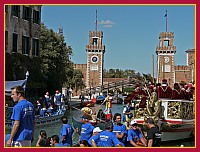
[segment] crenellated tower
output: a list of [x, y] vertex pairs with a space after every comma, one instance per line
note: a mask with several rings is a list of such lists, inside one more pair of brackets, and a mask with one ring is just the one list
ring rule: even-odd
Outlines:
[[[94, 87], [103, 85], [103, 69], [104, 61], [105, 45], [102, 44], [103, 34], [103, 32], [97, 30], [97, 16], [96, 18], [96, 30], [94, 31], [90, 31], [89, 34], [89, 43], [90, 44], [86, 45], [87, 59], [87, 64], [86, 81], [86, 87], [88, 88], [92, 88]], [[97, 15], [97, 10], [96, 12], [96, 17]]]

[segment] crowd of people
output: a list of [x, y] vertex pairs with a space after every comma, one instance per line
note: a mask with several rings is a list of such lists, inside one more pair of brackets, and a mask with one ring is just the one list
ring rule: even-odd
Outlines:
[[[80, 147], [104, 147], [121, 146], [119, 147], [128, 146], [156, 146], [155, 141], [155, 134], [159, 135], [159, 131], [155, 127], [153, 120], [149, 119], [147, 122], [149, 125], [151, 131], [147, 133], [147, 140], [142, 134], [139, 128], [136, 120], [132, 120], [130, 124], [130, 129], [127, 129], [125, 125], [121, 123], [121, 114], [116, 112], [113, 118], [113, 122], [109, 121], [105, 122], [104, 130], [102, 130], [98, 127], [95, 127], [90, 123], [87, 115], [82, 115], [82, 124], [80, 133], [80, 137], [78, 143]], [[12, 96], [13, 101], [17, 103], [13, 108], [13, 112], [11, 117], [12, 121], [12, 129], [10, 134], [6, 138], [6, 146], [19, 147], [30, 147], [31, 143], [34, 139], [35, 112], [33, 104], [25, 99], [24, 94], [24, 89], [20, 85], [16, 87], [12, 88], [12, 93], [11, 98]], [[48, 137], [45, 130], [41, 130], [37, 141], [36, 146], [45, 147], [69, 147], [73, 146], [72, 140], [74, 132], [75, 132], [72, 126], [68, 123], [68, 119], [65, 115], [61, 117], [62, 125], [60, 132], [60, 136], [55, 135]]]
[[[137, 83], [135, 89], [126, 99], [127, 104], [124, 108], [123, 112], [123, 116], [119, 113], [115, 113], [112, 118], [111, 107], [112, 109], [111, 99], [109, 94], [105, 101], [107, 113], [105, 115], [102, 109], [100, 109], [97, 115], [97, 122], [104, 122], [104, 129], [102, 129], [97, 125], [96, 127], [89, 122], [88, 115], [83, 115], [81, 120], [82, 124], [80, 132], [77, 132], [81, 135], [78, 141], [78, 146], [83, 147], [111, 147], [115, 146], [122, 147], [155, 147], [160, 146], [161, 140], [161, 134], [155, 124], [153, 118], [148, 118], [146, 122], [148, 129], [146, 137], [139, 127], [137, 121], [130, 118], [134, 117], [130, 111], [130, 100], [135, 99], [141, 99], [140, 107], [145, 107], [145, 102], [143, 105], [142, 101], [146, 102], [146, 98], [154, 92], [156, 92], [158, 98], [184, 99], [189, 100], [193, 99], [194, 92], [194, 88], [191, 84], [183, 85], [176, 83], [174, 84], [174, 88], [172, 88], [168, 85], [166, 80], [163, 80], [161, 84], [154, 85], [154, 84], [149, 85], [148, 88], [141, 89]], [[59, 113], [65, 103], [63, 99], [63, 95], [57, 90], [53, 98], [49, 95], [48, 91], [44, 96], [44, 100], [38, 100], [37, 102], [36, 113], [35, 112], [35, 108], [33, 104], [25, 99], [24, 92], [24, 88], [20, 86], [16, 86], [10, 90], [12, 90], [11, 97], [16, 104], [13, 108], [13, 112], [11, 118], [12, 122], [12, 126], [11, 133], [6, 138], [6, 146], [19, 147], [30, 147], [31, 143], [34, 139], [35, 114], [38, 114], [43, 118], [46, 114], [50, 115], [54, 112]], [[41, 130], [37, 141], [36, 146], [45, 147], [69, 147], [73, 146], [73, 134], [79, 130], [75, 131], [72, 126], [68, 123], [68, 119], [65, 115], [61, 118], [62, 124], [60, 131], [60, 136], [56, 135], [48, 137], [45, 130]], [[125, 122], [131, 122], [127, 124], [122, 124], [121, 121], [122, 120]], [[108, 120], [109, 113], [110, 115]]]
[[69, 100], [65, 95], [60, 93], [57, 89], [54, 95], [55, 96], [50, 96], [48, 90], [46, 93], [44, 96], [45, 97], [41, 97], [37, 100], [35, 108], [36, 115], [39, 115], [41, 117], [50, 116], [56, 114], [58, 114], [62, 112], [62, 108], [63, 110], [66, 104], [67, 106], [69, 102]]

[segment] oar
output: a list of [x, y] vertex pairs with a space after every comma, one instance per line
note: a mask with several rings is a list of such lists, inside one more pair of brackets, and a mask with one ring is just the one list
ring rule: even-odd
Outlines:
[[95, 112], [100, 109], [100, 108], [104, 103], [106, 100], [106, 98], [96, 109], [95, 107]]
[[82, 110], [75, 107], [71, 106], [73, 108], [79, 111], [83, 112], [84, 111], [80, 111]]

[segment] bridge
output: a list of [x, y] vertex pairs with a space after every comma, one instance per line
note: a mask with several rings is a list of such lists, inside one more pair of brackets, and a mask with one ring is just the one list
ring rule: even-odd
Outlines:
[[127, 80], [122, 80], [114, 82], [108, 82], [108, 83], [101, 86], [99, 86], [88, 88], [87, 88], [83, 91], [87, 93], [86, 94], [90, 92], [93, 93], [105, 92], [109, 92], [110, 90], [114, 90], [114, 91], [121, 88], [122, 89], [122, 93], [125, 87], [135, 86], [135, 84], [139, 84], [140, 86], [144, 85], [144, 80], [143, 83], [141, 83], [142, 81], [137, 80], [139, 79], [134, 79], [132, 78]]

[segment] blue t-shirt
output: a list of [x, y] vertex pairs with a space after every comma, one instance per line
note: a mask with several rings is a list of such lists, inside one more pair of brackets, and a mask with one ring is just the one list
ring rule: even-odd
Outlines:
[[14, 106], [13, 111], [11, 118], [13, 127], [14, 123], [15, 120], [20, 121], [20, 124], [18, 129], [14, 137], [13, 138], [14, 141], [23, 140], [31, 140], [32, 138], [32, 134], [34, 129], [34, 125], [35, 115], [34, 108], [33, 104], [26, 100], [21, 100]]
[[117, 146], [118, 144], [122, 145], [121, 143], [117, 138], [112, 132], [106, 130], [106, 131], [101, 132], [97, 135], [93, 137], [93, 139], [98, 147], [110, 147]]
[[142, 135], [139, 129], [133, 130], [131, 127], [128, 131], [128, 136], [127, 141], [130, 141], [131, 140], [135, 142], [135, 143], [139, 141], [140, 138], [141, 140], [142, 136]]
[[44, 117], [45, 114], [47, 110], [42, 108], [41, 110], [40, 108], [40, 116], [43, 117]]
[[[63, 125], [60, 131], [60, 144], [63, 144], [63, 146], [72, 146], [72, 137], [74, 130], [70, 124], [63, 124]], [[62, 141], [62, 136], [65, 136], [63, 143]]]
[[113, 132], [115, 136], [117, 131], [120, 135], [121, 134], [123, 133], [124, 134], [124, 138], [118, 138], [119, 141], [125, 143], [125, 140], [122, 139], [126, 139], [125, 138], [127, 134], [126, 126], [122, 124], [116, 125], [115, 123], [113, 126]]
[[60, 105], [61, 104], [61, 100], [62, 94], [60, 92], [59, 94], [55, 94], [55, 103], [56, 105]]
[[93, 133], [94, 126], [90, 123], [89, 122], [85, 124], [82, 124], [80, 137], [80, 141], [85, 140], [89, 140]]

